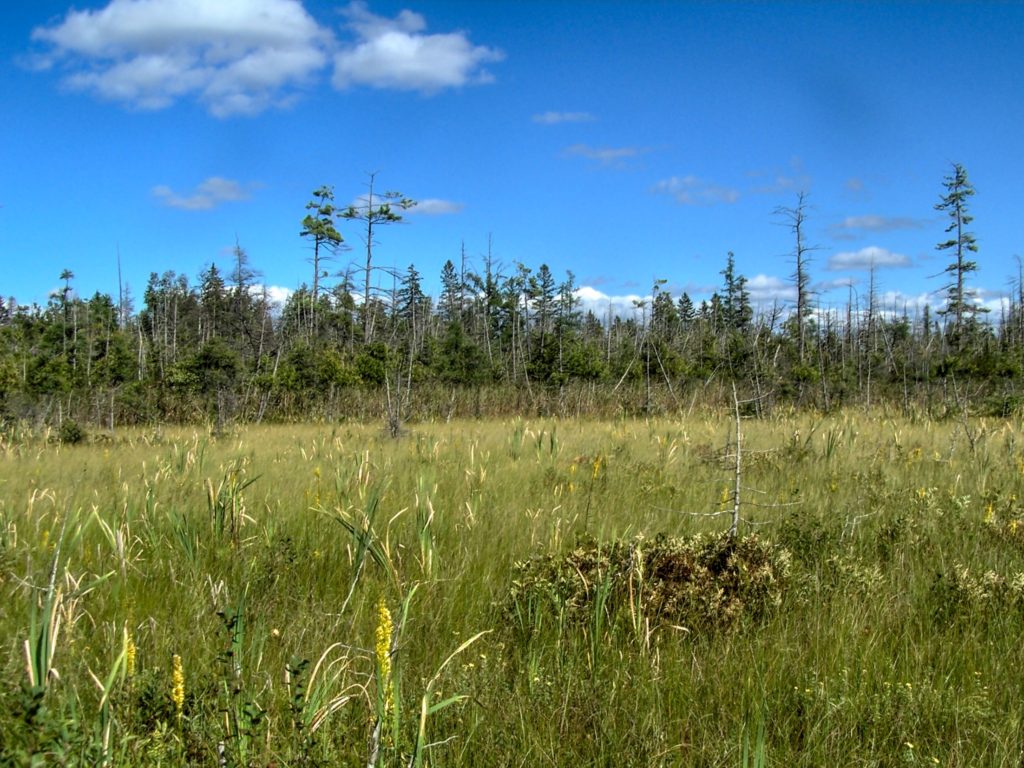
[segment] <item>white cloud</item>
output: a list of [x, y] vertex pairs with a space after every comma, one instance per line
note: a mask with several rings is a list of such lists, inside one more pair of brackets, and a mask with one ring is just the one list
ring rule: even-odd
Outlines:
[[191, 194], [186, 196], [179, 195], [166, 185], [155, 186], [151, 193], [167, 206], [184, 210], [210, 210], [225, 202], [245, 200], [249, 197], [249, 192], [236, 181], [220, 177], [210, 177], [199, 184]]
[[[998, 295], [988, 298], [980, 298], [976, 302], [980, 307], [987, 310], [989, 314], [986, 316], [994, 320], [1008, 316], [1012, 306], [1011, 298], [1005, 295]], [[986, 318], [983, 314], [982, 319]]]
[[682, 177], [673, 176], [667, 179], [657, 182], [653, 188], [653, 192], [671, 195], [678, 203], [686, 205], [710, 205], [720, 203], [733, 204], [739, 199], [740, 195], [738, 190], [705, 181], [693, 175]]
[[464, 204], [447, 200], [431, 198], [419, 200], [416, 205], [408, 210], [408, 214], [436, 216], [458, 214], [465, 208]]
[[541, 124], [549, 125], [565, 123], [592, 122], [596, 120], [595, 116], [587, 112], [565, 112], [550, 111], [542, 113], [536, 114], [532, 118], [533, 122]]
[[[644, 310], [637, 306], [638, 301], [645, 303], [648, 318], [653, 298], [650, 294], [645, 295], [633, 294], [614, 295], [605, 293], [591, 286], [582, 286], [573, 293], [579, 301], [582, 311], [593, 311], [596, 316], [603, 320], [608, 316], [610, 306], [612, 315], [640, 320]], [[759, 274], [747, 280], [745, 287], [751, 302], [755, 307], [764, 308], [776, 303], [790, 303], [796, 301], [796, 288], [789, 282], [777, 277]], [[719, 290], [719, 287], [703, 286], [691, 286], [685, 290], [698, 307], [703, 297]], [[671, 292], [677, 301], [681, 292]]]
[[[937, 314], [946, 304], [946, 292], [941, 290], [921, 293], [914, 295], [897, 290], [890, 290], [879, 293], [876, 297], [876, 306], [879, 313], [890, 318], [902, 317], [905, 313], [912, 317], [922, 312], [926, 305]], [[965, 301], [987, 311], [977, 316], [980, 321], [997, 321], [1003, 313], [1009, 312], [1011, 304], [1010, 297], [1000, 291], [969, 287], [965, 289]], [[945, 323], [941, 316], [936, 315], [933, 319]], [[867, 302], [863, 296], [860, 301], [862, 305]], [[862, 309], [862, 315], [867, 311]]]
[[255, 296], [261, 296], [265, 293], [270, 304], [276, 309], [281, 309], [287, 302], [294, 293], [293, 289], [285, 287], [273, 285], [255, 285], [250, 288], [250, 293]]
[[873, 268], [900, 267], [907, 267], [912, 265], [909, 257], [877, 246], [868, 246], [857, 251], [842, 252], [834, 254], [829, 258], [826, 269], [831, 271], [846, 270], [869, 270]]
[[463, 203], [459, 203], [449, 200], [439, 200], [436, 198], [428, 198], [424, 200], [417, 201], [416, 205], [411, 208], [406, 212], [410, 215], [427, 216], [449, 216], [457, 213], [461, 213], [466, 207]]
[[580, 156], [600, 163], [607, 166], [621, 166], [624, 160], [635, 158], [647, 150], [637, 147], [594, 147], [584, 144], [575, 144], [564, 149], [564, 154], [568, 156]]
[[599, 318], [603, 320], [608, 316], [609, 307], [613, 316], [640, 318], [641, 310], [637, 308], [636, 302], [646, 302], [649, 309], [652, 297], [633, 294], [619, 295], [610, 295], [590, 286], [581, 286], [573, 293], [580, 303], [580, 309], [584, 312], [592, 311]]
[[777, 277], [759, 274], [747, 280], [745, 287], [753, 304], [758, 305], [765, 305], [777, 302], [784, 302], [795, 301], [797, 297], [796, 287], [790, 282]]
[[100, 10], [71, 10], [58, 25], [34, 28], [31, 38], [53, 48], [36, 59], [38, 67], [63, 63], [69, 71], [64, 81], [67, 86], [139, 109], [163, 109], [184, 96], [195, 96], [218, 118], [234, 114], [254, 114], [272, 106], [283, 106], [294, 100], [295, 89], [326, 64], [330, 37], [306, 12], [299, 0], [237, 0], [214, 2], [207, 0], [112, 0]]
[[[922, 293], [915, 295], [910, 295], [898, 290], [888, 290], [876, 295], [875, 304], [878, 311], [884, 315], [890, 317], [902, 316], [904, 311], [912, 315], [917, 311], [921, 311], [927, 305], [934, 309], [941, 307], [943, 302], [942, 297], [932, 293]], [[861, 297], [861, 304], [867, 304], [867, 299]]]
[[500, 50], [472, 44], [463, 31], [440, 34], [425, 34], [426, 24], [423, 15], [404, 9], [393, 20], [370, 13], [366, 3], [356, 0], [342, 11], [347, 19], [347, 27], [356, 33], [357, 42], [345, 46], [335, 55], [333, 83], [336, 88], [343, 89], [357, 85], [432, 93], [441, 89], [493, 81], [492, 76], [483, 68], [484, 64], [502, 60], [505, 56]]

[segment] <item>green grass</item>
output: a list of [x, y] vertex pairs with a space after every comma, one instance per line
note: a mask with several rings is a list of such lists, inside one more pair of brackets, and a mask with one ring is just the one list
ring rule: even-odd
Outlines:
[[[507, 609], [520, 562], [548, 556], [556, 560], [592, 540], [606, 552], [614, 542], [720, 534], [730, 518], [706, 516], [731, 506], [732, 475], [724, 458], [732, 427], [727, 414], [674, 420], [590, 422], [535, 420], [417, 424], [395, 442], [378, 426], [251, 426], [214, 438], [203, 430], [174, 428], [123, 433], [87, 444], [64, 445], [23, 434], [0, 441], [0, 663], [6, 683], [0, 694], [0, 765], [366, 765], [375, 743], [379, 765], [1008, 766], [1021, 761], [1024, 669], [1024, 456], [1019, 422], [973, 423], [974, 451], [959, 422], [935, 423], [848, 412], [826, 418], [798, 415], [744, 423], [743, 517], [759, 525], [740, 527], [788, 554], [792, 565], [777, 604], [717, 624], [658, 614], [595, 581], [579, 615], [543, 596], [518, 620]], [[395, 707], [385, 712], [375, 640], [381, 598], [395, 619], [392, 663]], [[171, 696], [172, 656], [181, 656], [186, 690], [180, 719]]]

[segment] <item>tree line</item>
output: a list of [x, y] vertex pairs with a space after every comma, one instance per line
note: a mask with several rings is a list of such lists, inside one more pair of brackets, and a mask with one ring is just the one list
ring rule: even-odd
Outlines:
[[[500, 266], [488, 252], [476, 266], [463, 253], [441, 267], [439, 296], [429, 296], [414, 264], [399, 273], [377, 266], [373, 252], [383, 227], [397, 223], [415, 202], [399, 193], [370, 191], [355, 204], [337, 208], [329, 185], [314, 190], [298, 229], [310, 250], [311, 277], [278, 308], [271, 300], [244, 248], [236, 243], [229, 265], [212, 265], [193, 279], [173, 271], [151, 274], [137, 310], [126, 292], [78, 297], [69, 269], [45, 307], [0, 302], [0, 419], [56, 422], [69, 417], [113, 428], [125, 423], [362, 417], [385, 414], [393, 431], [407, 418], [537, 412], [564, 415], [674, 412], [725, 397], [735, 382], [760, 415], [783, 403], [826, 410], [852, 404], [873, 405], [884, 402], [941, 415], [970, 408], [1006, 415], [1019, 407], [1018, 379], [1024, 357], [1024, 286], [1018, 284], [1000, 317], [986, 317], [967, 281], [978, 268], [968, 206], [974, 191], [962, 166], [954, 165], [935, 208], [948, 216], [947, 238], [936, 246], [950, 257], [939, 311], [880, 305], [873, 269], [867, 293], [839, 307], [822, 307], [813, 292], [806, 235], [807, 199], [775, 211], [793, 233], [792, 276], [795, 302], [755, 308], [732, 253], [726, 255], [719, 289], [698, 304], [685, 292], [674, 296], [659, 279], [630, 316], [582, 309], [573, 272], [557, 277], [546, 264]], [[363, 247], [358, 265], [332, 272], [343, 242], [339, 222], [359, 226]]]

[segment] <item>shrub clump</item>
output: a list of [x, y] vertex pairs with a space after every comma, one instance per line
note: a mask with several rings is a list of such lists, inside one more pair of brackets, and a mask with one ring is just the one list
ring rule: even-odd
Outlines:
[[1008, 577], [991, 570], [979, 575], [963, 564], [957, 563], [951, 570], [937, 575], [932, 587], [936, 617], [946, 621], [956, 615], [971, 616], [986, 615], [990, 616], [1003, 615], [1010, 609], [1024, 610], [1024, 573], [1018, 572]]
[[589, 539], [564, 555], [537, 557], [515, 563], [515, 575], [505, 602], [506, 616], [539, 618], [538, 613], [552, 613], [572, 621], [591, 617], [596, 605], [602, 605], [611, 616], [621, 610], [705, 630], [731, 626], [744, 616], [757, 618], [779, 604], [790, 577], [791, 557], [789, 550], [753, 535], [737, 538], [724, 534], [683, 538], [660, 535], [651, 541], [639, 536], [631, 540], [601, 544]]
[[64, 445], [73, 445], [82, 443], [86, 438], [85, 430], [75, 421], [70, 419], [65, 419], [61, 424], [58, 430], [57, 435], [58, 442]]

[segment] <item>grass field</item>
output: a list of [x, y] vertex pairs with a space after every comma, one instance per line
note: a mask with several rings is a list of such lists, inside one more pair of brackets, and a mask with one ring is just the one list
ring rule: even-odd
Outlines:
[[723, 534], [734, 502], [733, 424], [728, 414], [673, 420], [594, 422], [527, 420], [417, 424], [393, 441], [377, 425], [247, 426], [216, 437], [200, 429], [171, 428], [96, 436], [84, 445], [61, 445], [37, 435], [8, 432], [0, 445], [0, 662], [6, 683], [0, 695], [0, 762], [4, 765], [96, 765], [863, 766], [1018, 766], [1024, 755], [1024, 434], [1020, 422], [916, 421], [853, 412], [824, 418], [801, 414], [743, 423], [742, 523], [735, 541]]

